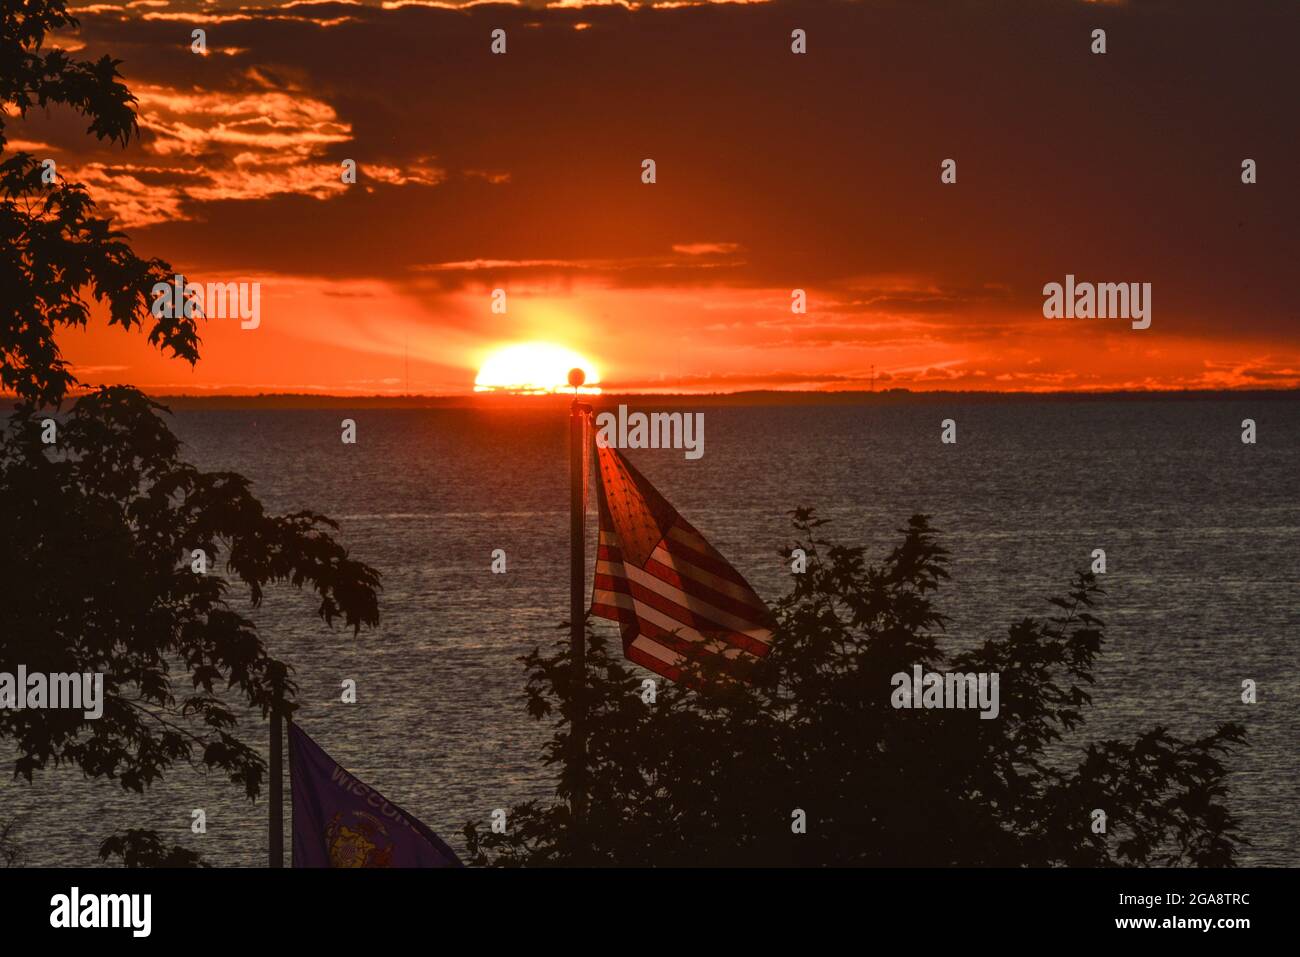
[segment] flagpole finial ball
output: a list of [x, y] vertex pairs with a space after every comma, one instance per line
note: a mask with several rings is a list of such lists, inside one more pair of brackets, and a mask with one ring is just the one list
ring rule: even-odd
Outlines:
[[585, 381], [585, 372], [580, 368], [574, 368], [568, 371], [568, 383], [571, 387], [576, 388], [582, 386]]

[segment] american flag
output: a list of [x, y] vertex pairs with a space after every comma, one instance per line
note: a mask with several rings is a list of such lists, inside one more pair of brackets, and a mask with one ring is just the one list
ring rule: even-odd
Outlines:
[[616, 450], [597, 443], [599, 535], [591, 614], [620, 623], [626, 658], [671, 680], [679, 680], [692, 659], [709, 658], [734, 675], [769, 653], [772, 636], [769, 610], [740, 574]]

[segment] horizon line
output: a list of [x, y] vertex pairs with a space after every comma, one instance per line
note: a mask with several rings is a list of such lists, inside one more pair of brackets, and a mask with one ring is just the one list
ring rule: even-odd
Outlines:
[[[1104, 400], [1166, 400], [1250, 397], [1282, 400], [1300, 398], [1300, 387], [1260, 387], [1055, 390], [914, 390], [903, 387], [872, 390], [831, 390], [758, 389], [717, 392], [608, 391], [583, 395], [584, 401], [602, 406], [628, 400], [752, 404], [855, 404], [873, 401], [907, 399], [916, 401], [951, 400], [1073, 401]], [[293, 403], [298, 405], [351, 403], [409, 405], [429, 404], [446, 405], [548, 404], [573, 399], [573, 392], [566, 390], [539, 394], [498, 391], [460, 393], [339, 393], [302, 391], [178, 392], [157, 391], [134, 386], [152, 399], [180, 404]], [[98, 386], [82, 386], [69, 391], [67, 398], [74, 400], [94, 391]], [[0, 392], [0, 398], [17, 401], [17, 395]]]

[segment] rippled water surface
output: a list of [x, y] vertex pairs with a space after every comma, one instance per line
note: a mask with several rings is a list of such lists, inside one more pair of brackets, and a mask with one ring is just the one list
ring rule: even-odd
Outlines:
[[[1300, 623], [1300, 402], [1199, 400], [725, 407], [705, 409], [705, 456], [693, 462], [672, 451], [632, 451], [628, 457], [767, 596], [782, 594], [789, 576], [775, 549], [788, 539], [788, 510], [806, 503], [834, 520], [830, 535], [884, 554], [911, 513], [928, 512], [952, 552], [952, 579], [940, 594], [954, 644], [989, 636], [1023, 615], [1048, 613], [1042, 598], [1059, 590], [1099, 546], [1108, 554], [1104, 618], [1110, 636], [1099, 669], [1089, 736], [1124, 735], [1158, 723], [1193, 736], [1228, 718], [1248, 725], [1250, 746], [1232, 759], [1231, 805], [1245, 823], [1244, 864], [1300, 865], [1297, 640]], [[275, 653], [295, 663], [301, 688], [301, 722], [334, 757], [461, 848], [460, 827], [498, 807], [550, 794], [554, 783], [537, 758], [545, 731], [523, 713], [521, 654], [552, 637], [567, 612], [567, 481], [564, 418], [553, 410], [190, 410], [173, 416], [192, 461], [204, 468], [241, 471], [272, 510], [312, 508], [337, 518], [347, 547], [384, 574], [380, 628], [359, 637], [321, 624], [309, 596], [278, 588], [254, 615]], [[0, 817], [18, 817], [20, 841], [29, 864], [91, 864], [102, 836], [123, 827], [157, 827], [223, 865], [260, 865], [266, 858], [265, 802], [250, 803], [229, 783], [180, 768], [142, 799], [65, 769], [0, 786]], [[340, 418], [356, 418], [360, 441], [345, 447], [338, 439]], [[950, 416], [958, 422], [958, 445], [939, 444], [939, 421]], [[508, 553], [508, 575], [489, 574], [490, 553], [500, 547]], [[1247, 416], [1258, 421], [1258, 445], [1240, 442], [1240, 423]], [[190, 834], [190, 810], [206, 808], [208, 835]], [[1258, 681], [1259, 704], [1240, 704], [1241, 679]], [[359, 704], [339, 703], [340, 681], [357, 681]], [[265, 735], [264, 726], [250, 722], [248, 741]]]

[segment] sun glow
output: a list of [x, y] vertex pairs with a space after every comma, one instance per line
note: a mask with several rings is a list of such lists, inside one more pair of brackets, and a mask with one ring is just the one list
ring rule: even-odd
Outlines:
[[567, 348], [544, 342], [527, 342], [504, 346], [491, 353], [482, 364], [475, 381], [475, 392], [505, 392], [521, 394], [538, 394], [569, 390], [568, 381], [569, 369], [580, 368], [585, 373], [586, 384], [578, 390], [586, 395], [599, 393], [599, 373], [590, 360]]

